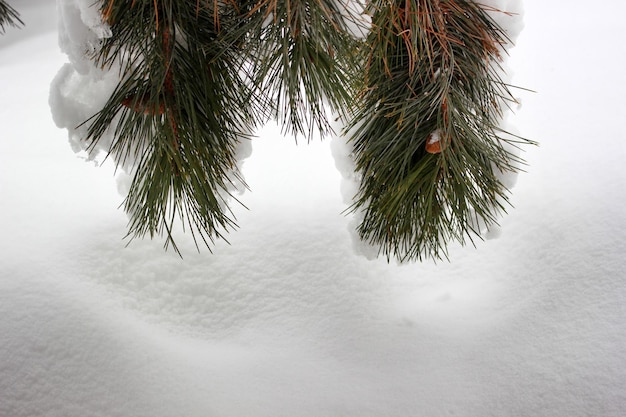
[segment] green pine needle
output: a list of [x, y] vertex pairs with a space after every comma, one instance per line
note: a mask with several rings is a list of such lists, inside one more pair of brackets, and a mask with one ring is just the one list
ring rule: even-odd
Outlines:
[[4, 34], [6, 26], [11, 26], [16, 27], [23, 26], [24, 24], [16, 10], [14, 9], [3, 0], [0, 0], [0, 34]]
[[255, 77], [256, 88], [264, 97], [265, 106], [271, 110], [271, 117], [275, 118], [287, 133], [296, 136], [303, 135], [309, 140], [315, 132], [323, 136], [332, 132], [327, 113], [328, 109], [340, 115], [345, 115], [355, 95], [352, 84], [356, 67], [355, 54], [358, 42], [348, 29], [348, 23], [355, 21], [356, 17], [334, 0], [317, 0], [313, 1], [295, 0], [261, 0], [249, 2], [248, 10], [241, 16], [247, 34], [246, 55], [251, 61]]

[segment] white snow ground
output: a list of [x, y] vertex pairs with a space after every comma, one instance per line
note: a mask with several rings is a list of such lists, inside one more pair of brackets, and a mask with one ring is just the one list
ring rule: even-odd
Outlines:
[[517, 84], [539, 91], [535, 94], [519, 92], [525, 104], [513, 121], [523, 134], [542, 143], [525, 153], [529, 171], [519, 177], [512, 199], [515, 206], [503, 220], [502, 237], [451, 251], [451, 263], [398, 266], [357, 256], [352, 250], [339, 189], [340, 180], [327, 142], [296, 146], [269, 128], [255, 141], [253, 154], [244, 164], [246, 178], [253, 190], [242, 197], [250, 211], [238, 210], [240, 230], [230, 235], [231, 245], [219, 244], [213, 252], [194, 253], [190, 242], [184, 242], [185, 260], [161, 250], [161, 242], [137, 241], [125, 248], [126, 223], [110, 165], [97, 168], [78, 159], [67, 144], [67, 132], [54, 127], [47, 102], [50, 82], [67, 58], [58, 51], [53, 1], [14, 1], [28, 26], [0, 37], [0, 417], [72, 417], [425, 416], [501, 417], [534, 416], [623, 416], [626, 412], [626, 247], [624, 102], [626, 49], [621, 41], [624, 5], [614, 0], [593, 9], [588, 2], [572, 1], [566, 6], [538, 0], [525, 0], [525, 26], [510, 60]]

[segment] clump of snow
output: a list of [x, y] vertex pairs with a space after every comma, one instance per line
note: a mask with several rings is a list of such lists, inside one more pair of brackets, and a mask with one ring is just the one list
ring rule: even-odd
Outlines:
[[[339, 188], [343, 202], [348, 206], [344, 214], [350, 218], [347, 228], [351, 237], [351, 244], [353, 251], [369, 260], [373, 260], [377, 258], [379, 254], [379, 248], [360, 238], [357, 229], [363, 219], [365, 214], [363, 209], [357, 209], [352, 206], [354, 199], [358, 192], [360, 181], [360, 175], [356, 170], [353, 154], [352, 144], [347, 142], [347, 136], [333, 135], [330, 146], [335, 165], [341, 176]], [[342, 132], [344, 125], [340, 118], [335, 118], [333, 124], [333, 130], [336, 132]]]
[[[60, 0], [57, 2], [59, 47], [66, 54], [70, 62], [63, 65], [51, 85], [49, 101], [53, 118], [58, 127], [67, 129], [71, 147], [76, 153], [85, 152], [88, 160], [96, 160], [107, 154], [113, 140], [112, 132], [105, 134], [95, 147], [88, 150], [90, 144], [86, 141], [89, 124], [84, 122], [101, 110], [120, 80], [118, 68], [104, 69], [97, 67], [92, 59], [98, 48], [101, 40], [111, 35], [110, 30], [101, 17], [99, 11], [99, 3], [88, 0]], [[122, 168], [130, 169], [130, 165]]]
[[441, 131], [440, 129], [437, 129], [431, 133], [427, 139], [426, 145], [432, 145], [440, 141]]
[[58, 0], [57, 5], [59, 28], [58, 34], [59, 38], [59, 45], [62, 51], [66, 54], [77, 71], [82, 74], [86, 74], [93, 71], [93, 66], [88, 57], [97, 50], [100, 40], [111, 36], [110, 28], [103, 20], [99, 10], [99, 3], [88, 0]]
[[[52, 113], [53, 119], [58, 127], [67, 129], [71, 147], [77, 153], [86, 152], [89, 144], [86, 140], [89, 125], [85, 122], [96, 113], [100, 111], [115, 88], [119, 80], [117, 73], [113, 71], [103, 71], [97, 68], [87, 61], [81, 61], [80, 66], [67, 63], [63, 65], [53, 80], [50, 91], [49, 102]], [[89, 151], [88, 160], [96, 160], [108, 151], [114, 136], [109, 133], [100, 140], [95, 148]], [[86, 72], [80, 72], [79, 68]]]
[[[356, 171], [355, 164], [352, 153], [352, 147], [342, 136], [333, 136], [330, 145], [336, 168], [341, 175], [342, 180], [340, 185], [342, 200], [347, 204], [351, 204], [358, 190], [359, 175]], [[343, 126], [335, 122], [334, 130], [340, 132]]]

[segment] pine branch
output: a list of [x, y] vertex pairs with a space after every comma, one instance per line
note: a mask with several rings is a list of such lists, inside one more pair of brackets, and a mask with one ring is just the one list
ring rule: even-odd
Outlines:
[[356, 16], [340, 3], [334, 0], [317, 0], [313, 1], [295, 0], [257, 0], [243, 3], [248, 6], [241, 10], [241, 18], [244, 23], [243, 29], [247, 34], [246, 55], [251, 61], [255, 77], [255, 84], [267, 108], [271, 109], [271, 116], [275, 118], [287, 133], [297, 136], [301, 134], [310, 139], [315, 131], [324, 136], [332, 131], [327, 116], [327, 106], [334, 112], [344, 116], [354, 97], [353, 79], [356, 67], [355, 54], [358, 44], [357, 39], [349, 32], [348, 23], [358, 23]]
[[233, 180], [244, 183], [237, 170], [235, 151], [237, 144], [246, 139], [256, 120], [255, 99], [246, 84], [239, 54], [221, 39], [211, 4], [201, 4], [193, 0], [109, 0], [102, 4], [102, 14], [111, 27], [112, 36], [104, 41], [95, 59], [103, 67], [118, 65], [123, 78], [102, 110], [89, 121], [88, 135], [91, 146], [95, 146], [110, 128], [114, 128], [114, 139], [109, 152], [118, 165], [133, 167], [133, 179], [124, 207], [130, 216], [129, 237], [166, 235], [166, 247], [171, 245], [178, 251], [173, 238], [173, 229], [177, 218], [181, 220], [184, 228], [189, 228], [197, 245], [200, 241], [209, 246], [215, 239], [224, 238], [224, 232], [236, 227], [234, 216], [227, 205]]
[[363, 179], [352, 210], [364, 212], [364, 219], [357, 229], [361, 238], [379, 247], [384, 255], [404, 260], [447, 257], [447, 243], [453, 239], [463, 243], [480, 235], [479, 225], [493, 226], [508, 200], [507, 190], [498, 178], [497, 171], [516, 171], [522, 161], [508, 150], [508, 145], [519, 145], [505, 136], [498, 126], [505, 106], [515, 100], [499, 76], [498, 65], [502, 48], [508, 41], [506, 35], [477, 2], [463, 0], [369, 1], [369, 10], [373, 17], [372, 26], [362, 58], [365, 69], [365, 83], [349, 130], [354, 148], [356, 168]]
[[3, 0], [0, 0], [0, 33], [3, 34], [5, 33], [5, 27], [8, 26], [18, 27], [24, 25], [23, 21], [20, 18], [18, 12], [9, 5]]

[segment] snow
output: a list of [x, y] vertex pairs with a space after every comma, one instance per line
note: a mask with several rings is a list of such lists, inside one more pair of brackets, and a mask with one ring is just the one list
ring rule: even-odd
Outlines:
[[134, 241], [126, 248], [126, 220], [110, 163], [97, 167], [78, 158], [67, 143], [67, 130], [56, 128], [48, 104], [50, 83], [68, 58], [58, 47], [55, 6], [48, 1], [14, 2], [27, 26], [22, 30], [9, 29], [0, 39], [0, 123], [3, 127], [0, 159], [0, 417], [341, 416], [622, 416], [626, 407], [625, 251], [626, 199], [623, 126], [626, 50], [620, 46], [622, 5], [613, 2], [610, 14], [603, 9], [528, 0], [524, 1], [524, 27], [509, 60], [515, 83], [538, 92], [518, 91], [525, 105], [510, 119], [520, 132], [542, 144], [523, 153], [530, 166], [519, 177], [511, 198], [515, 207], [503, 218], [500, 238], [477, 243], [477, 247], [451, 247], [451, 263], [396, 265], [355, 255], [351, 245], [340, 187], [341, 180], [328, 141], [297, 145], [270, 124], [252, 144], [253, 151], [242, 169], [252, 190], [240, 197], [249, 209], [236, 208], [240, 228], [211, 253], [196, 253], [191, 241], [180, 241], [185, 259], [163, 252], [160, 241]]

